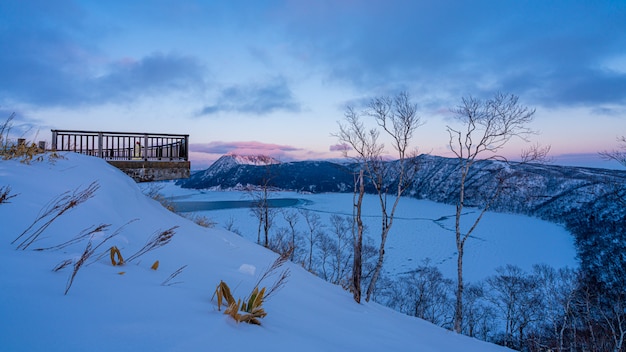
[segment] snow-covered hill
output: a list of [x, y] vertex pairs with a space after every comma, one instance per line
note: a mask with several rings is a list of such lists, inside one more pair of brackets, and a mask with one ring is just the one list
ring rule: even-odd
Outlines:
[[[217, 310], [216, 302], [211, 298], [217, 284], [223, 280], [232, 287], [236, 296], [246, 296], [257, 281], [261, 272], [277, 258], [275, 254], [227, 231], [203, 228], [168, 211], [155, 201], [146, 197], [130, 178], [101, 160], [69, 153], [65, 159], [25, 164], [13, 160], [0, 162], [0, 187], [15, 197], [0, 205], [0, 256], [3, 260], [0, 266], [0, 349], [5, 351], [246, 351], [503, 351], [507, 349], [453, 333], [418, 319], [402, 315], [376, 304], [355, 304], [349, 293], [325, 282], [291, 263], [285, 265], [292, 272], [286, 286], [264, 305], [268, 314], [259, 326], [239, 324]], [[171, 242], [121, 266], [112, 266], [107, 249], [115, 245], [125, 257], [141, 249], [153, 235], [169, 229], [176, 231]], [[45, 214], [44, 209], [54, 211], [53, 205], [80, 194], [91, 185], [96, 185], [95, 194], [46, 225], [55, 216], [45, 216], [40, 222], [35, 219]], [[67, 295], [63, 294], [77, 259], [84, 253], [89, 241], [95, 246], [105, 241], [79, 270]], [[40, 228], [39, 238], [25, 250], [16, 249], [15, 239], [37, 233]], [[91, 231], [95, 233], [61, 248], [53, 248]], [[66, 260], [73, 260], [72, 264], [58, 271], [51, 270]], [[156, 271], [149, 268], [157, 259], [161, 263]], [[182, 267], [182, 272], [172, 280], [167, 279]]]

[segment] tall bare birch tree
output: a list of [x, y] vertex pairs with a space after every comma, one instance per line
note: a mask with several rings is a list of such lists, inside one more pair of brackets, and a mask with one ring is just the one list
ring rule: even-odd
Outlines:
[[335, 136], [343, 143], [347, 144], [347, 148], [344, 149], [344, 154], [347, 158], [350, 147], [357, 154], [352, 157], [360, 167], [355, 175], [353, 207], [354, 223], [356, 225], [353, 229], [354, 246], [352, 276], [351, 290], [355, 301], [360, 304], [362, 295], [361, 288], [362, 266], [363, 237], [364, 227], [362, 216], [362, 206], [365, 193], [365, 187], [364, 176], [365, 170], [372, 161], [380, 159], [384, 147], [378, 143], [379, 132], [374, 129], [366, 129], [358, 113], [351, 107], [347, 107], [345, 114], [345, 124], [339, 123], [339, 131]]
[[[463, 293], [464, 289], [463, 274], [463, 260], [465, 243], [502, 190], [503, 183], [501, 177], [496, 187], [486, 198], [483, 204], [479, 209], [479, 215], [470, 225], [469, 229], [465, 230], [461, 229], [461, 219], [466, 200], [465, 196], [466, 182], [469, 174], [476, 161], [484, 159], [492, 159], [507, 160], [497, 154], [513, 137], [518, 137], [526, 141], [529, 135], [534, 133], [527, 125], [532, 121], [535, 110], [520, 104], [516, 95], [497, 93], [492, 99], [482, 100], [471, 97], [462, 99], [462, 104], [452, 110], [460, 127], [456, 128], [446, 126], [449, 134], [449, 147], [458, 160], [458, 169], [460, 173], [459, 192], [456, 205], [455, 224], [455, 233], [457, 253], [457, 281], [454, 326], [454, 330], [459, 333], [462, 331], [463, 317]], [[522, 155], [527, 159], [542, 159], [549, 149], [536, 146]]]
[[[356, 154], [354, 158], [360, 167], [355, 178], [355, 199], [354, 203], [356, 230], [354, 252], [353, 278], [352, 289], [355, 301], [360, 302], [361, 294], [360, 282], [362, 271], [362, 238], [363, 234], [362, 205], [365, 192], [365, 183], [371, 184], [376, 191], [381, 205], [381, 242], [379, 248], [378, 259], [366, 293], [366, 301], [370, 300], [375, 289], [377, 280], [383, 267], [386, 240], [393, 223], [395, 212], [400, 199], [404, 192], [411, 183], [415, 172], [415, 166], [409, 155], [408, 147], [415, 129], [421, 125], [421, 120], [417, 115], [417, 106], [411, 102], [408, 93], [400, 93], [395, 98], [383, 97], [372, 99], [365, 112], [358, 114], [352, 107], [348, 107], [345, 114], [346, 124], [339, 124], [340, 132], [336, 135], [340, 141], [348, 145]], [[384, 145], [378, 142], [380, 134], [379, 130], [375, 128], [367, 130], [362, 121], [362, 116], [373, 117], [377, 126], [390, 136], [399, 159], [395, 162], [383, 162]], [[390, 185], [389, 180], [395, 177], [394, 200], [392, 204], [388, 203], [387, 197]], [[345, 150], [346, 156], [349, 150]]]
[[[397, 153], [398, 161], [391, 163], [384, 163], [379, 159], [374, 161], [370, 167], [366, 168], [369, 178], [377, 193], [381, 209], [381, 236], [377, 263], [366, 293], [366, 301], [370, 300], [373, 294], [384, 263], [385, 246], [387, 238], [392, 226], [397, 206], [406, 189], [412, 184], [417, 168], [414, 158], [411, 158], [409, 147], [415, 129], [422, 125], [421, 119], [417, 114], [417, 105], [411, 102], [408, 93], [404, 92], [392, 98], [386, 97], [374, 98], [369, 105], [367, 114], [375, 119], [377, 124], [391, 139], [394, 149]], [[387, 198], [390, 192], [394, 198], [390, 205]], [[395, 177], [395, 187], [387, 182]], [[388, 189], [392, 186], [396, 189]]]

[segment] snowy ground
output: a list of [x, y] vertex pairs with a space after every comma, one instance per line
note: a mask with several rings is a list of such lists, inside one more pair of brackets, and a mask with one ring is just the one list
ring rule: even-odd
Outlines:
[[[236, 296], [247, 296], [261, 272], [276, 259], [276, 255], [235, 234], [223, 230], [203, 228], [166, 210], [158, 203], [146, 197], [131, 179], [99, 159], [70, 154], [64, 160], [39, 162], [27, 165], [14, 161], [0, 161], [0, 187], [9, 187], [14, 198], [0, 205], [0, 284], [0, 351], [246, 351], [503, 351], [504, 348], [461, 336], [418, 319], [402, 315], [377, 304], [355, 304], [348, 293], [317, 278], [295, 265], [287, 263], [291, 276], [285, 287], [264, 305], [268, 315], [262, 321], [262, 326], [239, 324], [220, 312], [211, 297], [217, 284], [223, 279], [232, 287]], [[95, 181], [100, 185], [94, 197], [61, 215], [42, 231], [37, 241], [25, 250], [18, 250], [12, 242], [32, 224], [44, 208], [48, 207], [64, 193], [83, 189]], [[87, 245], [87, 239], [58, 250], [33, 250], [59, 245], [100, 224], [108, 224], [111, 228], [90, 238], [95, 246], [110, 234], [119, 233], [101, 246], [78, 272], [68, 295], [63, 295], [74, 264], [56, 272], [51, 271], [59, 262], [80, 257]], [[140, 249], [152, 234], [178, 225], [172, 242], [122, 266], [111, 266], [107, 249], [114, 244], [126, 256]], [[184, 271], [173, 280], [176, 284], [162, 285], [171, 274], [186, 265]], [[26, 232], [25, 236], [32, 234], [46, 223], [48, 217]], [[321, 210], [332, 202], [317, 201], [312, 205]], [[233, 214], [239, 220], [249, 222], [249, 215]], [[157, 271], [149, 269], [155, 260], [161, 261]], [[440, 256], [451, 255], [446, 249]]]
[[[562, 226], [527, 216], [489, 212], [485, 215], [471, 238], [466, 243], [464, 273], [468, 281], [480, 280], [494, 274], [497, 267], [512, 263], [529, 272], [533, 264], [547, 264], [556, 268], [577, 266], [573, 238]], [[447, 278], [456, 278], [456, 248], [454, 234], [454, 206], [409, 198], [403, 198], [399, 204], [386, 249], [385, 271], [391, 275], [407, 272], [422, 264], [428, 258], [431, 264], [437, 265]], [[323, 224], [329, 224], [330, 214], [351, 215], [352, 194], [302, 194], [286, 192], [271, 193], [271, 198], [295, 198], [307, 201], [295, 208], [308, 209], [320, 215]], [[156, 183], [163, 194], [173, 202], [179, 201], [192, 202], [251, 199], [250, 193], [235, 191], [215, 191], [182, 189], [171, 182]], [[251, 241], [257, 241], [258, 220], [249, 209], [227, 209], [193, 212], [215, 222], [221, 228], [235, 218], [234, 226], [243, 236]], [[380, 216], [377, 196], [366, 196], [364, 203], [364, 215], [369, 237], [378, 245], [379, 241]], [[477, 215], [476, 209], [466, 209], [462, 224], [467, 228]], [[272, 226], [274, 230], [286, 224], [282, 215], [278, 213]], [[299, 219], [300, 230], [305, 231], [304, 219]]]

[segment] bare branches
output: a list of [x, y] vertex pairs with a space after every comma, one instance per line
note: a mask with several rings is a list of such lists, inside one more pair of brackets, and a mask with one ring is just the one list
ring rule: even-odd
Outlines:
[[528, 141], [528, 136], [535, 133], [527, 125], [532, 122], [535, 110], [520, 104], [516, 95], [497, 93], [491, 100], [481, 100], [471, 97], [462, 99], [462, 104], [452, 110], [456, 115], [456, 119], [465, 127], [464, 131], [447, 126], [450, 137], [449, 147], [458, 158], [464, 158], [472, 161], [485, 152], [497, 153], [508, 141], [515, 137]]
[[619, 144], [620, 144], [619, 148], [611, 151], [604, 151], [599, 153], [604, 159], [609, 160], [614, 160], [626, 167], [626, 136], [622, 136], [617, 139]]
[[417, 105], [411, 102], [408, 93], [402, 92], [393, 99], [386, 97], [375, 98], [370, 102], [369, 107], [368, 115], [374, 117], [377, 123], [393, 140], [394, 148], [399, 154], [400, 159], [403, 159], [406, 155], [409, 143], [413, 136], [414, 131], [423, 124], [420, 117], [417, 114]]
[[[382, 153], [383, 145], [378, 143], [379, 133], [378, 131], [374, 129], [366, 130], [359, 114], [355, 111], [353, 107], [347, 107], [345, 114], [344, 113], [346, 124], [339, 123], [339, 133], [334, 135], [341, 141], [349, 145], [357, 154], [354, 158], [358, 161], [366, 161], [378, 159]], [[348, 157], [349, 149], [343, 150], [344, 156]]]
[[527, 163], [531, 162], [538, 163], [547, 163], [551, 162], [551, 158], [549, 157], [549, 153], [551, 149], [551, 146], [542, 146], [537, 143], [531, 146], [527, 149], [523, 149], [521, 153], [521, 159], [522, 163]]

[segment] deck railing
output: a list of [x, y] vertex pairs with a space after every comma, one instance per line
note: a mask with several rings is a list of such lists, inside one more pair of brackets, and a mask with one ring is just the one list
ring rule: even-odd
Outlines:
[[101, 132], [66, 130], [52, 130], [52, 150], [63, 151], [70, 151], [82, 154], [90, 155], [114, 161], [119, 160], [168, 161], [188, 161], [188, 147], [189, 135], [121, 132]]

